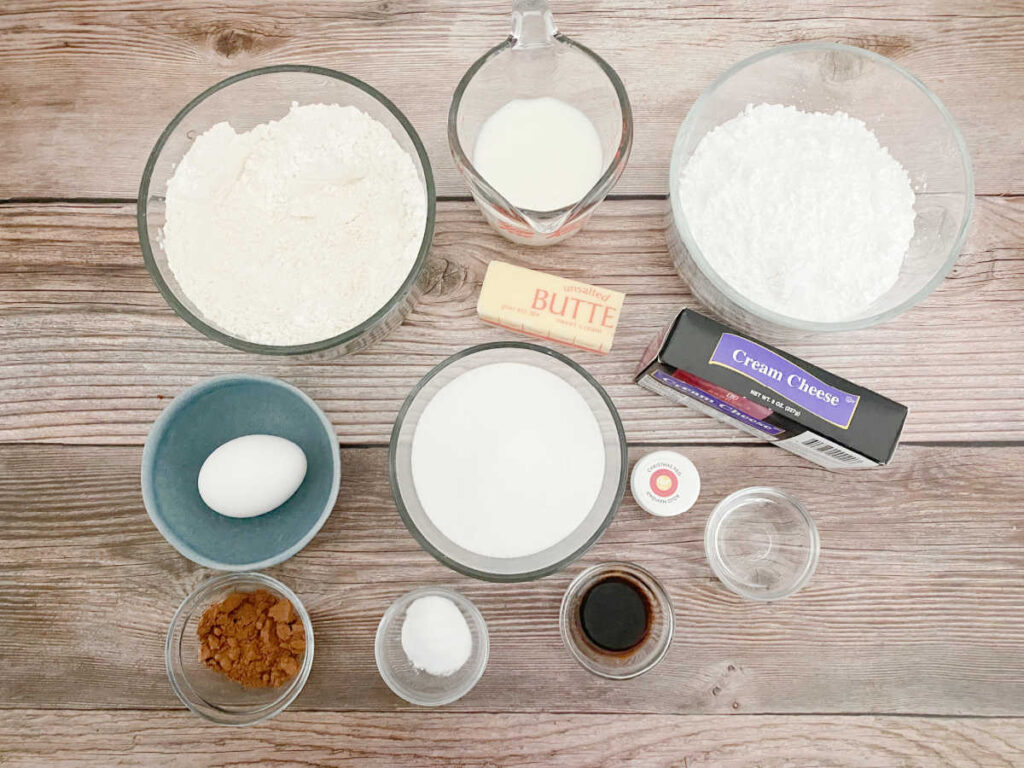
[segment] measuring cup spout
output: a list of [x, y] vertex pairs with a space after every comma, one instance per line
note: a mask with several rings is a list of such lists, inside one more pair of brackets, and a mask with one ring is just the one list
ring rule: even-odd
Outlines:
[[546, 0], [514, 0], [512, 14], [512, 29], [511, 36], [513, 43], [513, 47], [518, 49], [544, 47], [552, 44], [558, 31]]
[[562, 228], [570, 219], [576, 211], [576, 205], [558, 212], [532, 212], [512, 207], [513, 212], [535, 232], [541, 235], [552, 235]]

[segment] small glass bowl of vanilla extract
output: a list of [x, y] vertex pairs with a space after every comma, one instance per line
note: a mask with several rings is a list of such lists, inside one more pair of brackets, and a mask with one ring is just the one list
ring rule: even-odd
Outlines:
[[611, 679], [628, 679], [645, 673], [662, 660], [670, 647], [674, 632], [674, 615], [670, 598], [658, 580], [643, 568], [627, 562], [607, 562], [590, 567], [577, 576], [568, 587], [562, 601], [560, 615], [560, 627], [563, 640], [573, 657], [584, 667], [593, 673]]

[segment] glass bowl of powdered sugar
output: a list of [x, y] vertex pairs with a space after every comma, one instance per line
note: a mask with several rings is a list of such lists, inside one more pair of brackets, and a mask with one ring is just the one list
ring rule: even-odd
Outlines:
[[421, 289], [434, 226], [435, 194], [429, 159], [414, 128], [396, 107], [374, 88], [342, 73], [312, 66], [286, 65], [247, 71], [214, 85], [184, 107], [161, 134], [146, 165], [138, 197], [138, 229], [147, 269], [167, 302], [188, 323], [211, 338], [244, 351], [274, 355], [331, 356], [355, 352], [387, 334], [405, 318]]
[[423, 548], [444, 564], [464, 574], [489, 581], [514, 582], [535, 579], [557, 571], [582, 556], [611, 523], [623, 495], [627, 474], [626, 442], [617, 411], [602, 387], [580, 366], [555, 351], [529, 343], [505, 342], [475, 346], [453, 355], [426, 375], [410, 394], [397, 417], [390, 444], [389, 467], [393, 495], [404, 523]]
[[809, 331], [836, 331], [867, 327], [893, 318], [929, 295], [951, 269], [965, 241], [973, 207], [973, 178], [968, 152], [956, 123], [938, 98], [908, 71], [876, 53], [849, 46], [817, 42], [784, 46], [755, 55], [725, 72], [694, 103], [676, 137], [671, 163], [669, 244], [676, 264], [698, 298], [732, 324], [781, 337]]

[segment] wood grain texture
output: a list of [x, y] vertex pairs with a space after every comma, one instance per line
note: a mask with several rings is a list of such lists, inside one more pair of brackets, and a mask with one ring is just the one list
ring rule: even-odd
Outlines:
[[[380, 680], [373, 658], [373, 638], [378, 620], [391, 601], [414, 586], [440, 583], [458, 588], [479, 606], [490, 626], [491, 662], [477, 689], [448, 709], [463, 711], [689, 713], [876, 713], [1024, 715], [1024, 529], [1019, 510], [1022, 488], [1019, 447], [903, 446], [893, 466], [868, 472], [828, 473], [770, 446], [710, 446], [685, 449], [703, 474], [702, 496], [693, 511], [672, 520], [652, 518], [627, 499], [610, 529], [581, 562], [562, 573], [531, 583], [501, 586], [459, 577], [422, 552], [400, 522], [388, 489], [384, 448], [344, 449], [340, 504], [308, 548], [271, 571], [295, 590], [311, 613], [317, 651], [310, 680], [295, 709], [385, 711], [408, 709]], [[0, 541], [4, 542], [0, 597], [4, 641], [0, 646], [0, 707], [133, 708], [177, 706], [163, 668], [163, 640], [173, 612], [189, 591], [211, 574], [181, 558], [160, 536], [143, 511], [136, 479], [141, 450], [135, 447], [3, 446], [0, 454]], [[561, 645], [557, 613], [564, 588], [584, 565], [612, 559], [633, 560], [662, 579], [674, 602], [678, 630], [671, 651], [658, 668], [644, 677], [618, 683], [597, 679], [576, 664]], [[813, 581], [794, 598], [758, 605], [732, 596], [713, 578], [703, 552], [703, 528], [713, 504], [740, 486], [773, 484], [801, 497], [817, 521], [823, 552]]]
[[14, 711], [0, 712], [0, 742], [11, 745], [0, 761], [7, 768], [67, 768], [188, 765], [192, 768], [225, 768], [257, 764], [265, 768], [309, 768], [313, 766], [518, 766], [587, 766], [591, 768], [804, 768], [1015, 768], [1024, 749], [1024, 721], [1017, 719], [945, 719], [887, 717], [614, 716], [567, 714], [518, 715], [421, 712], [384, 715], [351, 713], [287, 713], [270, 722], [244, 731], [200, 725], [190, 714], [175, 712]]
[[[180, 390], [208, 376], [232, 372], [261, 373], [285, 378], [308, 392], [325, 410], [345, 444], [386, 444], [398, 408], [418, 379], [446, 356], [475, 343], [524, 337], [482, 324], [474, 309], [488, 261], [499, 258], [627, 292], [628, 296], [611, 356], [561, 349], [589, 369], [613, 396], [632, 442], [750, 442], [744, 434], [644, 391], [631, 380], [645, 346], [681, 306], [694, 304], [666, 251], [663, 201], [609, 201], [581, 234], [564, 245], [541, 250], [514, 246], [492, 233], [472, 203], [442, 202], [429, 267], [433, 278], [427, 295], [401, 328], [370, 350], [348, 358], [317, 363], [246, 355], [207, 339], [174, 315], [155, 289], [142, 263], [132, 205], [0, 205], [0, 441], [141, 444], [154, 418]], [[1024, 440], [1024, 376], [1020, 373], [1024, 350], [1024, 197], [981, 198], [969, 242], [953, 271], [930, 298], [893, 322], [836, 338], [822, 336], [784, 345], [793, 353], [908, 405], [912, 411], [904, 435], [908, 441]]]
[[[266, 359], [227, 350], [192, 330], [165, 305], [143, 268], [131, 205], [32, 204], [32, 198], [134, 198], [146, 156], [166, 122], [193, 95], [230, 74], [275, 63], [311, 63], [346, 71], [380, 88], [408, 115], [427, 145], [442, 196], [466, 195], [448, 155], [444, 124], [453, 88], [468, 65], [508, 32], [508, 3], [356, 0], [97, 3], [93, 0], [6, 0], [0, 8], [0, 656], [0, 767], [12, 766], [527, 766], [995, 768], [1024, 765], [1024, 522], [1020, 510], [1024, 334], [1024, 5], [1018, 0], [834, 0], [810, 2], [560, 0], [553, 9], [564, 32], [597, 50], [621, 73], [636, 117], [634, 152], [616, 194], [662, 196], [673, 135], [694, 99], [717, 75], [744, 57], [779, 43], [818, 39], [852, 43], [889, 56], [919, 76], [954, 112], [972, 153], [980, 197], [970, 240], [950, 277], [919, 308], [880, 328], [786, 345], [791, 351], [911, 406], [905, 442], [891, 468], [833, 475], [712, 421], [647, 394], [630, 383], [634, 366], [654, 331], [692, 300], [666, 254], [663, 200], [609, 200], [579, 238], [540, 252], [512, 246], [490, 232], [470, 202], [441, 202], [427, 295], [400, 330], [364, 354], [329, 362]], [[666, 521], [646, 516], [628, 498], [603, 540], [568, 571], [524, 585], [494, 585], [459, 577], [421, 551], [398, 519], [387, 483], [385, 444], [401, 400], [430, 367], [466, 345], [518, 336], [480, 324], [474, 308], [486, 264], [495, 257], [625, 291], [630, 298], [610, 357], [567, 351], [610, 390], [633, 443], [681, 444], [703, 473], [704, 493], [691, 513]], [[147, 520], [138, 489], [139, 446], [155, 416], [184, 386], [229, 371], [275, 374], [307, 390], [327, 411], [344, 446], [342, 494], [332, 518], [305, 551], [271, 571], [295, 589], [311, 612], [318, 650], [309, 684], [291, 710], [270, 723], [241, 732], [207, 726], [182, 709], [167, 684], [162, 660], [165, 628], [183, 597], [210, 574], [179, 556]], [[378, 676], [371, 646], [378, 618], [396, 596], [423, 583], [454, 586], [480, 606], [491, 628], [491, 662], [477, 689], [444, 712], [416, 710], [393, 696]], [[614, 558], [635, 560], [662, 578], [676, 606], [677, 637], [663, 664], [643, 678], [614, 684], [586, 674], [563, 649], [556, 624], [561, 594], [582, 566]], [[758, 606], [732, 596], [713, 578], [703, 553], [703, 526], [716, 500], [753, 483], [782, 486], [806, 502], [822, 533], [822, 559], [810, 585], [789, 600]]]
[[[375, 85], [404, 110], [425, 141], [442, 195], [466, 195], [449, 156], [445, 135], [446, 115], [454, 88], [470, 63], [509, 33], [508, 2], [463, 3], [308, 0], [299, 2], [167, 0], [124, 3], [96, 3], [89, 0], [6, 0], [0, 16], [0, 197], [135, 197], [145, 159], [166, 123], [196, 94], [231, 74], [270, 64], [303, 63], [337, 68]], [[973, 156], [979, 194], [1023, 193], [1024, 164], [1018, 127], [1024, 120], [1024, 11], [1015, 0], [847, 0], [750, 3], [740, 0], [697, 3], [655, 0], [560, 0], [554, 11], [563, 31], [603, 55], [620, 74], [630, 94], [636, 121], [634, 151], [617, 193], [664, 194], [672, 138], [697, 95], [731, 65], [779, 43], [827, 39], [862, 46], [896, 60], [918, 76], [942, 99], [960, 124]]]

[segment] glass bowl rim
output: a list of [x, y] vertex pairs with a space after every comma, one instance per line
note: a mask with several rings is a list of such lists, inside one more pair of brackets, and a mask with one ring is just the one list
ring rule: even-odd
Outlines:
[[[333, 425], [316, 402], [307, 394], [291, 383], [274, 377], [255, 374], [224, 374], [202, 379], [178, 393], [155, 419], [145, 438], [140, 471], [143, 502], [148, 517], [167, 542], [180, 554], [200, 566], [230, 573], [246, 573], [273, 566], [289, 559], [307, 546], [322, 528], [333, 512], [340, 488], [341, 466], [339, 443]], [[315, 414], [328, 436], [331, 447], [332, 483], [328, 502], [316, 522], [297, 542], [277, 555], [258, 561], [236, 565], [230, 565], [205, 557], [181, 540], [154, 511], [156, 507], [152, 479], [157, 437], [163, 435], [178, 412], [206, 390], [226, 382], [257, 382], [279, 387], [299, 397]]]
[[[290, 705], [301, 692], [307, 681], [312, 667], [314, 651], [314, 634], [308, 611], [294, 592], [280, 581], [268, 575], [254, 571], [245, 571], [220, 574], [203, 581], [187, 595], [173, 615], [167, 631], [165, 642], [165, 667], [172, 690], [183, 704], [191, 711], [204, 719], [217, 724], [235, 727], [242, 727], [263, 722], [277, 715]], [[303, 655], [303, 661], [299, 671], [278, 698], [254, 710], [252, 719], [221, 718], [201, 709], [184, 694], [185, 687], [192, 688], [185, 679], [184, 683], [178, 681], [172, 669], [172, 659], [175, 653], [180, 651], [175, 630], [187, 609], [189, 617], [196, 612], [202, 598], [220, 588], [231, 583], [268, 588], [286, 597], [291, 603], [297, 615], [301, 618], [306, 636], [306, 648]], [[220, 707], [207, 702], [196, 694], [213, 711], [220, 711]]]
[[[392, 601], [386, 610], [377, 626], [374, 643], [375, 662], [381, 678], [393, 693], [409, 703], [419, 706], [443, 706], [461, 699], [473, 689], [482, 677], [489, 661], [490, 642], [488, 626], [482, 614], [473, 601], [456, 590], [441, 586], [423, 586], [404, 593]], [[479, 657], [472, 677], [468, 684], [456, 689], [457, 693], [450, 693], [437, 701], [411, 700], [405, 695], [407, 691], [400, 692], [392, 683], [394, 676], [385, 672], [386, 666], [382, 663], [385, 628], [396, 620], [399, 605], [407, 605], [422, 596], [441, 596], [449, 599], [471, 616], [473, 624], [477, 627], [480, 640]]]
[[[645, 568], [635, 563], [618, 560], [611, 560], [589, 566], [573, 578], [563, 594], [559, 610], [559, 629], [563, 643], [575, 660], [588, 671], [605, 679], [622, 680], [637, 677], [649, 671], [660, 663], [668, 653], [674, 639], [675, 623], [675, 610], [670, 596], [661, 581]], [[570, 641], [568, 632], [569, 620], [568, 616], [570, 597], [579, 591], [581, 585], [595, 576], [610, 570], [624, 571], [637, 577], [644, 581], [646, 586], [654, 591], [663, 604], [666, 621], [666, 629], [663, 646], [654, 657], [640, 668], [623, 674], [615, 674], [594, 666], [588, 658], [579, 653], [575, 645]]]
[[[861, 329], [887, 321], [903, 313], [931, 294], [950, 272], [964, 247], [973, 215], [975, 186], [971, 158], [960, 128], [945, 105], [924, 83], [908, 70], [890, 59], [870, 50], [850, 45], [821, 41], [812, 41], [777, 46], [757, 53], [734, 64], [713, 80], [691, 106], [674, 139], [669, 174], [669, 194], [672, 222], [698, 269], [718, 291], [745, 313], [781, 327], [800, 331], [829, 332]], [[708, 263], [690, 231], [677, 190], [677, 180], [682, 170], [681, 148], [684, 139], [693, 128], [696, 117], [724, 83], [746, 68], [768, 58], [803, 51], [837, 51], [860, 56], [882, 65], [911, 83], [934, 105], [951, 133], [959, 153], [964, 181], [964, 209], [957, 234], [942, 266], [918, 291], [895, 306], [872, 315], [847, 321], [832, 322], [808, 321], [790, 317], [760, 306], [738, 292]]]
[[[497, 583], [516, 583], [536, 580], [561, 570], [587, 552], [609, 527], [620, 507], [628, 479], [628, 446], [619, 414], [612, 400], [600, 383], [579, 364], [557, 351], [533, 343], [514, 341], [501, 341], [475, 345], [456, 352], [435, 366], [417, 382], [403, 403], [396, 417], [388, 448], [389, 481], [396, 506], [403, 523], [419, 545], [439, 562], [457, 572], [480, 580]], [[472, 568], [450, 558], [435, 547], [422, 533], [411, 517], [402, 497], [397, 480], [397, 452], [398, 438], [412, 404], [426, 385], [451, 364], [475, 354], [501, 348], [524, 349], [551, 357], [567, 365], [583, 378], [600, 396], [608, 409], [615, 427], [619, 443], [620, 469], [616, 492], [605, 518], [591, 536], [569, 555], [552, 564], [530, 571], [512, 574], [497, 574]]]
[[[337, 347], [357, 338], [376, 324], [404, 300], [423, 271], [432, 242], [436, 219], [436, 190], [429, 158], [417, 131], [395, 104], [373, 87], [356, 78], [339, 71], [317, 66], [293, 64], [262, 67], [245, 71], [224, 79], [203, 91], [184, 106], [164, 129], [150, 153], [142, 175], [137, 200], [137, 228], [146, 268], [162, 296], [179, 317], [206, 336], [235, 349], [264, 355], [283, 356], [309, 354]], [[333, 78], [361, 90], [386, 108], [399, 123], [414, 146], [423, 172], [427, 207], [424, 231], [417, 256], [406, 278], [396, 292], [374, 314], [354, 327], [327, 339], [295, 345], [272, 345], [252, 342], [233, 336], [210, 325], [186, 307], [170, 288], [157, 265], [148, 231], [148, 200], [153, 172], [165, 145], [173, 132], [190, 112], [212, 95], [240, 81], [259, 76], [280, 73], [302, 73]]]
[[[560, 32], [555, 32], [553, 39], [579, 51], [593, 60], [609, 79], [616, 94], [620, 107], [622, 127], [619, 145], [601, 176], [580, 200], [568, 206], [552, 211], [536, 211], [519, 207], [530, 215], [540, 214], [548, 216], [561, 212], [585, 208], [604, 195], [616, 182], [627, 162], [632, 148], [634, 130], [632, 108], [625, 86], [615, 69], [591, 49], [566, 36]], [[512, 35], [483, 54], [465, 72], [454, 91], [447, 118], [447, 135], [450, 152], [458, 168], [468, 175], [475, 185], [485, 190], [495, 200], [508, 201], [487, 182], [475, 167], [463, 148], [458, 136], [457, 119], [463, 96], [469, 83], [484, 65], [503, 52], [514, 48], [516, 41]]]
[[[820, 536], [816, 523], [799, 499], [785, 491], [769, 486], [750, 486], [733, 492], [717, 503], [709, 517], [705, 526], [704, 537], [705, 553], [710, 567], [716, 577], [731, 591], [743, 598], [761, 602], [770, 602], [791, 596], [803, 588], [815, 573], [820, 554]], [[808, 555], [799, 576], [785, 589], [767, 593], [754, 593], [741, 586], [728, 575], [728, 569], [719, 553], [717, 535], [725, 518], [733, 511], [738, 500], [753, 495], [773, 496], [791, 506], [806, 525], [808, 533]]]

